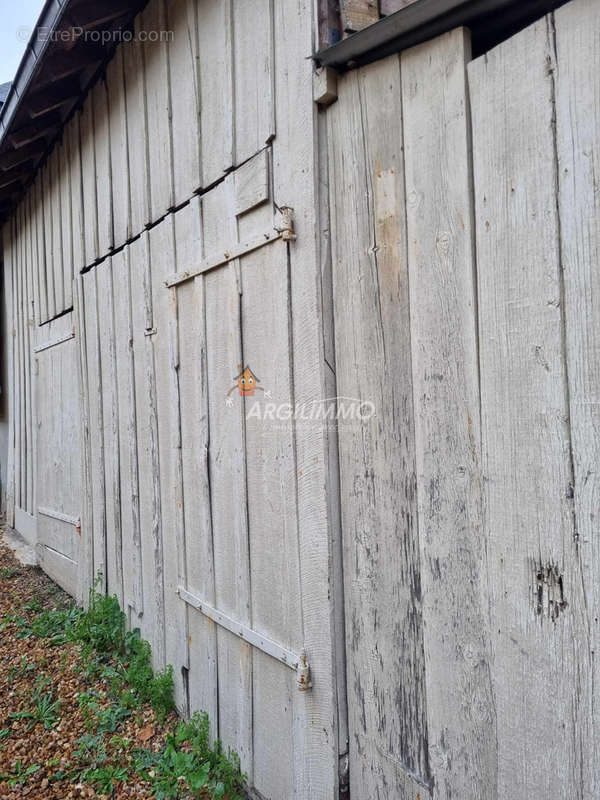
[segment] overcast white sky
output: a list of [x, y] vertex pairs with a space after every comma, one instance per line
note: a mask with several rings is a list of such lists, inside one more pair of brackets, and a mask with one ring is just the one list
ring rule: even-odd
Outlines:
[[13, 80], [16, 71], [19, 64], [32, 29], [41, 11], [43, 4], [43, 0], [0, 0], [0, 84]]

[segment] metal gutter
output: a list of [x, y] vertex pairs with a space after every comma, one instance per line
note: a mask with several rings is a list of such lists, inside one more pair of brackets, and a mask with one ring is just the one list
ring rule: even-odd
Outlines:
[[5, 101], [0, 110], [0, 149], [1, 149], [11, 124], [19, 108], [20, 103], [30, 86], [39, 62], [51, 43], [49, 35], [44, 41], [38, 34], [38, 29], [41, 28], [49, 32], [55, 29], [69, 3], [69, 0], [46, 0], [39, 18], [33, 29], [33, 31]]
[[332, 67], [343, 70], [366, 64], [413, 46], [460, 26], [470, 27], [476, 37], [480, 37], [482, 42], [494, 44], [562, 4], [567, 0], [415, 0], [417, 1], [325, 49], [319, 51], [313, 56], [318, 65]]

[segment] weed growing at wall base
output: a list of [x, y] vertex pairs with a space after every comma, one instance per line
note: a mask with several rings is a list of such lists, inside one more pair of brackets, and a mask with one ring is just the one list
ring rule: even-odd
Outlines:
[[[150, 645], [140, 637], [139, 630], [127, 631], [125, 617], [116, 598], [91, 592], [88, 611], [72, 608], [44, 611], [29, 620], [14, 614], [10, 619], [19, 638], [37, 637], [46, 641], [49, 647], [58, 647], [67, 643], [76, 645], [80, 674], [95, 683], [77, 696], [76, 703], [83, 717], [85, 733], [76, 742], [68, 761], [57, 763], [53, 780], [66, 781], [74, 785], [87, 784], [102, 795], [113, 796], [120, 786], [137, 779], [143, 780], [156, 798], [196, 797], [209, 799], [242, 800], [244, 779], [236, 755], [224, 752], [220, 742], [211, 743], [207, 714], [197, 714], [188, 722], [175, 723], [172, 714], [174, 707], [172, 666], [154, 674], [152, 667]], [[22, 710], [11, 715], [10, 722], [25, 724], [29, 731], [39, 725], [50, 731], [61, 724], [61, 701], [44, 675], [40, 673]], [[171, 718], [161, 747], [145, 747], [127, 737], [128, 724], [150, 704], [159, 723]], [[27, 765], [16, 762], [11, 772], [0, 776], [10, 786], [24, 786], [40, 769], [39, 764]], [[27, 674], [29, 666], [27, 659], [21, 659], [15, 667], [15, 674]], [[0, 742], [10, 739], [11, 729], [7, 727], [0, 730]], [[0, 623], [7, 625], [10, 618], [5, 617]]]

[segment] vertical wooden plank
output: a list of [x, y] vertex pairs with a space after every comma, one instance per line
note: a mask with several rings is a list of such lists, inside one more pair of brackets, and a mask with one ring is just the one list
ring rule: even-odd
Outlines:
[[490, 674], [481, 489], [479, 405], [473, 239], [470, 138], [465, 65], [470, 58], [470, 40], [465, 29], [457, 29], [426, 44], [405, 52], [401, 55], [412, 364], [414, 402], [418, 516], [423, 604], [427, 710], [430, 759], [437, 797], [491, 795], [496, 784], [495, 709]]
[[[181, 427], [181, 460], [184, 506], [183, 552], [179, 553], [180, 580], [184, 580], [192, 593], [215, 606], [215, 583], [209, 465], [209, 422], [205, 294], [204, 279], [202, 275], [178, 287], [173, 310], [177, 315], [177, 367], [176, 371]], [[213, 734], [218, 733], [217, 686], [217, 631], [214, 622], [190, 609], [187, 616], [189, 636], [189, 703], [191, 711], [204, 710], [209, 714]], [[204, 253], [201, 232], [200, 199], [196, 197], [175, 215], [176, 271], [183, 270]]]
[[181, 436], [177, 380], [178, 360], [178, 342], [176, 330], [176, 311], [173, 307], [175, 290], [167, 289], [164, 281], [175, 269], [174, 216], [170, 216], [151, 230], [149, 236], [150, 255], [152, 268], [152, 314], [156, 332], [152, 337], [154, 368], [160, 379], [156, 381], [157, 425], [160, 474], [161, 527], [164, 577], [164, 612], [170, 624], [165, 625], [165, 654], [167, 663], [173, 664], [176, 705], [186, 715], [189, 710], [188, 685], [187, 681], [189, 666], [187, 618], [185, 603], [179, 598], [177, 592], [181, 577], [185, 586], [185, 574], [181, 575], [180, 556], [184, 554], [183, 528], [184, 502], [181, 468]]
[[65, 309], [64, 275], [63, 262], [63, 238], [62, 205], [61, 197], [64, 189], [62, 185], [63, 176], [62, 165], [62, 152], [56, 147], [51, 154], [48, 163], [52, 177], [50, 201], [51, 205], [52, 229], [52, 268], [54, 279], [55, 315], [62, 313]]
[[[168, 5], [168, 30], [172, 31], [173, 37], [169, 44], [169, 61], [171, 96], [174, 189], [174, 204], [179, 205], [190, 198], [194, 192], [202, 186], [200, 135], [201, 113], [199, 75], [200, 58], [198, 48], [198, 5], [187, 0], [172, 0]], [[205, 25], [204, 12], [202, 7], [202, 25]]]
[[[123, 608], [123, 559], [121, 517], [121, 490], [119, 432], [119, 414], [117, 380], [115, 333], [115, 310], [112, 259], [108, 259], [96, 267], [97, 277], [97, 287], [102, 406], [103, 410], [104, 476], [106, 511], [107, 579], [108, 593], [117, 595]], [[117, 293], [123, 290], [117, 285]]]
[[62, 235], [62, 260], [63, 274], [64, 310], [71, 308], [73, 304], [73, 293], [72, 289], [73, 273], [73, 239], [72, 206], [70, 137], [64, 129], [62, 143], [59, 147], [60, 179], [61, 190], [60, 195]]
[[14, 240], [16, 247], [16, 270], [17, 300], [15, 317], [17, 325], [18, 359], [18, 410], [16, 432], [18, 444], [16, 495], [16, 506], [21, 509], [25, 509], [26, 501], [26, 453], [25, 430], [26, 408], [25, 409], [26, 395], [25, 369], [24, 334], [23, 324], [24, 316], [23, 311], [24, 279], [21, 228], [20, 209], [16, 209], [15, 216]]
[[[296, 473], [293, 420], [284, 418], [294, 402], [292, 381], [290, 343], [291, 325], [286, 244], [278, 242], [241, 260], [243, 362], [257, 372], [263, 389], [269, 392], [276, 407], [284, 408], [283, 419], [262, 420], [269, 401], [261, 391], [248, 398], [234, 397], [234, 403], [243, 403], [246, 419], [246, 456], [252, 625], [257, 630], [300, 653], [304, 646], [302, 623], [296, 494]], [[294, 699], [298, 691], [296, 674], [256, 649], [253, 656], [254, 785], [267, 797], [292, 797], [295, 790], [295, 765], [290, 756], [294, 749]]]
[[47, 270], [44, 225], [43, 194], [43, 187], [41, 173], [38, 173], [33, 189], [33, 195], [35, 234], [37, 255], [37, 284], [39, 288], [38, 325], [48, 320], [48, 295], [46, 275]]
[[113, 243], [116, 248], [121, 246], [131, 237], [130, 220], [130, 181], [128, 155], [127, 111], [125, 87], [124, 60], [124, 50], [133, 46], [126, 44], [116, 48], [115, 55], [108, 65], [106, 78], [108, 93], [111, 178], [110, 182], [113, 208]]
[[596, 32], [600, 23], [599, 6], [589, 0], [577, 0], [555, 12], [555, 53], [554, 75], [556, 100], [557, 164], [564, 316], [569, 408], [574, 485], [575, 533], [587, 611], [574, 635], [581, 649], [586, 651], [587, 672], [578, 678], [579, 706], [576, 733], [581, 739], [582, 774], [581, 795], [592, 797], [600, 794], [600, 765], [594, 755], [600, 747], [600, 709], [593, 693], [600, 684], [598, 660], [598, 626], [591, 620], [597, 620], [600, 607], [600, 550], [595, 523], [600, 494], [600, 362], [598, 357], [600, 342], [600, 315], [594, 298], [600, 296], [600, 277], [597, 269], [600, 240], [598, 225], [600, 200], [597, 190], [596, 166], [600, 158], [600, 100], [595, 76], [600, 60], [600, 48]]
[[[146, 97], [145, 86], [143, 44], [136, 35], [133, 42], [127, 44], [123, 49], [124, 62], [128, 157], [130, 181], [130, 207], [131, 211], [130, 236], [138, 235], [150, 219], [150, 195], [149, 174]], [[142, 25], [142, 15], [137, 15], [135, 22], [135, 33], [138, 34]]]
[[[306, 407], [326, 397], [323, 351], [320, 274], [315, 232], [318, 203], [316, 196], [314, 121], [315, 108], [312, 99], [313, 69], [304, 56], [311, 51], [313, 39], [313, 14], [299, 12], [296, 0], [283, 0], [274, 4], [275, 65], [287, 65], [275, 71], [275, 111], [277, 136], [273, 142], [273, 196], [277, 206], [292, 205], [296, 210], [297, 241], [289, 245], [289, 266], [291, 281], [293, 378], [295, 402]], [[337, 771], [335, 766], [339, 753], [334, 705], [336, 694], [335, 662], [333, 653], [334, 629], [331, 584], [330, 538], [327, 487], [328, 439], [321, 426], [300, 432], [296, 440], [299, 542], [305, 648], [314, 674], [319, 676], [311, 692], [294, 692], [294, 752], [295, 792], [299, 798], [335, 795], [337, 788]]]
[[145, 637], [152, 642], [154, 666], [162, 667], [165, 663], [165, 626], [163, 558], [161, 511], [157, 393], [153, 343], [152, 339], [156, 332], [153, 314], [151, 269], [148, 233], [130, 245], [133, 337], [135, 376], [137, 438], [137, 451], [139, 467], [140, 525], [142, 536], [142, 560], [144, 587], [144, 614], [141, 626]]
[[102, 389], [103, 379], [100, 355], [97, 275], [97, 269], [93, 269], [83, 275], [82, 281], [87, 373], [88, 380], [89, 428], [91, 463], [93, 554], [93, 565], [94, 581], [98, 581], [97, 590], [106, 593], [108, 576], [106, 531], [107, 527], [106, 512], [105, 469], [103, 407]]
[[554, 52], [551, 19], [542, 19], [469, 65], [473, 131], [478, 269], [482, 431], [489, 596], [494, 664], [493, 672], [498, 744], [498, 796], [585, 797], [581, 782], [586, 770], [581, 738], [589, 725], [584, 695], [590, 667], [587, 646], [572, 647], [587, 627], [588, 615], [574, 524], [573, 481], [564, 342], [564, 298], [561, 291], [560, 228], [557, 212], [554, 124]]
[[83, 107], [80, 120], [80, 134], [82, 177], [82, 190], [84, 217], [84, 266], [93, 265], [99, 256], [99, 241], [95, 149], [94, 139], [95, 134], [94, 108], [92, 95], [89, 95]]
[[231, 168], [234, 161], [233, 59], [232, 0], [205, 0], [201, 8], [202, 22], [198, 25], [199, 41], [200, 75], [202, 174], [203, 187], [208, 187], [222, 176], [223, 172]]
[[[171, 113], [171, 98], [168, 43], [160, 35], [157, 40], [151, 42], [150, 37], [144, 44], [145, 86], [148, 121], [148, 140], [150, 192], [150, 222], [155, 222], [162, 218], [173, 205], [173, 155]], [[166, 5], [164, 0], [151, 0], [141, 15], [145, 31], [162, 32], [167, 31]]]
[[78, 272], [74, 280], [74, 323], [78, 350], [77, 355], [77, 366], [81, 428], [81, 463], [82, 483], [80, 544], [79, 553], [77, 599], [79, 603], [85, 604], [94, 582], [93, 492], [92, 485], [92, 457], [90, 432], [89, 383], [87, 364], [87, 329], [85, 317], [85, 302], [82, 276]]
[[[345, 589], [350, 743], [350, 784], [358, 796], [390, 798], [419, 791], [426, 798], [430, 782], [417, 509], [404, 180], [401, 82], [399, 57], [392, 57], [350, 74], [340, 81], [338, 102], [328, 111], [330, 150], [330, 183], [336, 349], [335, 366], [340, 408], [352, 397], [371, 404], [376, 413], [363, 421], [356, 419], [338, 424]], [[390, 692], [390, 683], [401, 688]]]
[[6, 345], [7, 359], [8, 397], [8, 443], [7, 462], [6, 519], [7, 525], [14, 528], [15, 508], [15, 477], [16, 461], [15, 457], [16, 439], [15, 432], [16, 396], [15, 320], [15, 273], [13, 227], [12, 221], [8, 220], [4, 225], [2, 230], [5, 283]]
[[23, 224], [22, 235], [23, 239], [25, 291], [24, 316], [25, 336], [27, 395], [27, 406], [26, 429], [28, 471], [27, 476], [27, 501], [26, 510], [28, 514], [34, 516], [34, 455], [35, 451], [34, 442], [34, 413], [33, 400], [34, 396], [32, 363], [33, 335], [35, 323], [34, 314], [33, 261], [33, 255], [31, 243], [31, 229], [29, 199], [27, 195], [22, 202]]
[[272, 27], [273, 23], [273, 0], [233, 0], [233, 54], [235, 87], [234, 91], [235, 163], [239, 165], [258, 151], [275, 135], [274, 124], [274, 102], [273, 89], [274, 75]]
[[[240, 301], [236, 264], [232, 263], [205, 275], [206, 340], [209, 420], [209, 466], [215, 569], [215, 591], [216, 607], [247, 626], [251, 623], [250, 600], [248, 532], [243, 408], [239, 403], [230, 408], [226, 404], [227, 393], [242, 361]], [[250, 646], [226, 630], [220, 628], [217, 632], [218, 652], [219, 738], [240, 755], [242, 766], [252, 785], [252, 652]], [[231, 184], [225, 182], [204, 197], [202, 206], [206, 252], [213, 252], [219, 247], [227, 247], [234, 238], [228, 193]]]
[[40, 295], [39, 272], [39, 264], [37, 242], [36, 201], [35, 186], [31, 186], [30, 190], [26, 198], [28, 219], [28, 241], [31, 263], [31, 272], [32, 294], [30, 298], [32, 305], [32, 314], [33, 326], [31, 335], [34, 345], [36, 332], [35, 326], [40, 324]]
[[94, 130], [95, 172], [98, 219], [98, 257], [105, 257], [114, 245], [111, 170], [111, 131], [109, 121], [108, 91], [105, 79], [101, 79], [94, 87], [91, 94], [91, 101], [93, 105]]
[[[131, 299], [130, 252], [127, 246], [122, 252], [112, 257], [113, 277], [116, 363], [119, 417], [119, 449], [121, 484], [121, 513], [123, 559], [124, 605], [139, 618], [143, 612], [143, 589], [138, 462], [137, 448], [136, 395]], [[132, 627], [136, 627], [139, 622], [129, 614]]]
[[69, 150], [70, 158], [69, 165], [71, 196], [71, 213], [73, 260], [73, 277], [77, 275], [84, 265], [85, 259], [83, 192], [80, 135], [80, 121], [81, 115], [78, 111], [66, 126], [66, 133], [69, 143]]
[[53, 238], [52, 227], [52, 185], [51, 172], [49, 162], [46, 163], [41, 172], [41, 193], [43, 204], [43, 225], [46, 281], [48, 298], [47, 306], [48, 310], [48, 319], [52, 319], [56, 314], [57, 305], [55, 295], [54, 266], [54, 260], [52, 242]]

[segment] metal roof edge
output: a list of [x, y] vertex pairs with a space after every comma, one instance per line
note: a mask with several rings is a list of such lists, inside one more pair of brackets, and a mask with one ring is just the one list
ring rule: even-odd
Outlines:
[[498, 43], [488, 33], [493, 27], [497, 28], [496, 37], [499, 41], [562, 4], [567, 0], [416, 0], [416, 1], [338, 42], [315, 53], [313, 57], [319, 66], [328, 66], [343, 70], [368, 63], [401, 51], [461, 26], [479, 28], [486, 45]]
[[15, 115], [18, 110], [20, 102], [30, 85], [39, 61], [50, 44], [51, 36], [41, 39], [38, 33], [40, 27], [49, 32], [54, 31], [65, 9], [69, 5], [69, 0], [47, 0], [35, 25], [23, 56], [8, 94], [0, 110], [0, 149], [4, 141], [6, 134]]

